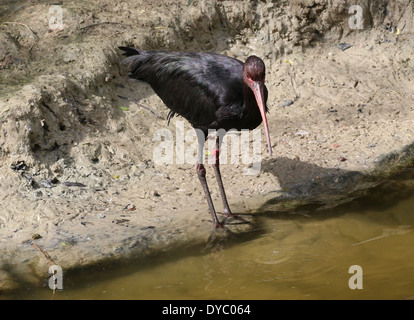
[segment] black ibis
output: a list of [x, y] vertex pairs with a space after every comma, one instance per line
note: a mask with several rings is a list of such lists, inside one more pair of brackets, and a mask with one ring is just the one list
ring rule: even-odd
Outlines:
[[[168, 117], [168, 121], [176, 114], [185, 118], [196, 129], [198, 140], [198, 151], [196, 171], [205, 193], [213, 223], [214, 230], [218, 227], [228, 230], [217, 217], [206, 180], [206, 171], [204, 165], [204, 146], [209, 129], [227, 131], [231, 129], [255, 129], [263, 120], [270, 156], [272, 152], [266, 116], [267, 109], [266, 104], [268, 93], [265, 83], [265, 63], [258, 57], [253, 55], [247, 58], [244, 63], [238, 59], [214, 53], [195, 53], [173, 52], [154, 50], [147, 51], [128, 47], [119, 47], [126, 57], [123, 62], [127, 65], [129, 77], [147, 82], [170, 110]], [[223, 214], [228, 217], [239, 218], [231, 213], [223, 185], [219, 167], [219, 154], [221, 139], [216, 136], [216, 146], [212, 153], [215, 159], [213, 165], [223, 204]]]

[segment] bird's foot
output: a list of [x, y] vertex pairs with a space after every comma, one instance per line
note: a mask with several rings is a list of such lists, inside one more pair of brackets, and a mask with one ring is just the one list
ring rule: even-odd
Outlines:
[[[251, 222], [249, 221], [240, 216], [244, 215], [248, 215], [246, 214], [234, 214], [230, 211], [226, 210], [223, 210], [225, 211], [218, 213], [225, 216], [224, 223], [225, 224], [251, 224]], [[237, 220], [237, 222], [235, 222], [227, 223], [227, 222], [230, 219], [231, 222], [231, 220]]]
[[221, 229], [229, 233], [233, 233], [232, 231], [228, 229], [225, 225], [226, 219], [224, 219], [223, 222], [218, 221], [214, 222], [213, 223], [213, 233], [217, 231], [215, 230]]
[[230, 234], [234, 234], [230, 229], [226, 227], [224, 222], [216, 221], [217, 222], [213, 222], [213, 229], [208, 239], [208, 242], [211, 246], [211, 244], [215, 243], [216, 240], [222, 238], [222, 236], [218, 236], [217, 234], [218, 230], [223, 230], [227, 233]]

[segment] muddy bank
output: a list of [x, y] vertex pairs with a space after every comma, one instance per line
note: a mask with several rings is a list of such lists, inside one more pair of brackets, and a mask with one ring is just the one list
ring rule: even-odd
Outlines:
[[[282, 210], [279, 204], [289, 199], [292, 206], [314, 200], [332, 206], [352, 198], [360, 190], [371, 187], [402, 168], [412, 165], [414, 136], [413, 55], [413, 1], [397, 1], [353, 2], [361, 7], [362, 29], [350, 27], [349, 5], [337, 0], [328, 5], [321, 1], [238, 1], [195, 1], [188, 6], [188, 1], [116, 1], [97, 0], [56, 4], [53, 8], [45, 1], [7, 1], [0, 6], [0, 97], [0, 211], [1, 289], [16, 287], [20, 281], [37, 281], [47, 276], [48, 260], [29, 242], [36, 233], [42, 237], [32, 241], [65, 270], [114, 259], [146, 257], [204, 243], [210, 234], [212, 222], [192, 163], [157, 164], [153, 151], [160, 143], [154, 138], [158, 129], [168, 129], [174, 138], [181, 125], [185, 133], [193, 129], [181, 118], [174, 118], [167, 128], [167, 110], [148, 85], [127, 79], [119, 63], [121, 58], [116, 46], [123, 45], [154, 49], [221, 52], [243, 60], [251, 54], [261, 55], [267, 66], [266, 82], [269, 92], [269, 124], [273, 143], [274, 157], [268, 157], [263, 136], [261, 170], [255, 175], [241, 175], [247, 164], [222, 164], [222, 172], [230, 203], [235, 212], [256, 214], [272, 210]], [[221, 203], [211, 169], [207, 173], [218, 210]]]

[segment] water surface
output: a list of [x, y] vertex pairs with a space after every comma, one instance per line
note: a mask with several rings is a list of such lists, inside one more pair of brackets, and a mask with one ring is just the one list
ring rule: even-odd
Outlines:
[[[258, 218], [256, 232], [231, 242], [219, 244], [206, 250], [183, 251], [178, 255], [159, 258], [145, 265], [133, 262], [115, 267], [102, 267], [64, 276], [64, 290], [55, 293], [54, 299], [262, 299], [414, 299], [414, 199], [412, 188], [407, 188], [407, 183], [394, 182], [348, 204], [331, 210], [314, 210], [285, 213], [268, 213]], [[20, 299], [51, 299], [52, 293], [48, 286], [40, 288], [23, 288], [13, 297]], [[362, 268], [362, 289], [350, 289], [349, 280], [352, 275], [348, 269], [356, 264]]]

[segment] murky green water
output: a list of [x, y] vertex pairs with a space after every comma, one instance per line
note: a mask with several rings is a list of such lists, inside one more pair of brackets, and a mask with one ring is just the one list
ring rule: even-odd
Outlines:
[[[412, 187], [401, 186], [399, 182], [394, 182], [386, 187], [352, 203], [332, 210], [301, 212], [301, 214], [277, 213], [259, 218], [257, 234], [247, 236], [234, 242], [221, 244], [204, 252], [182, 252], [180, 256], [161, 258], [145, 266], [132, 263], [121, 267], [86, 271], [64, 277], [64, 290], [56, 293], [54, 299], [414, 299], [414, 199]], [[25, 288], [14, 297], [20, 299], [51, 299], [52, 291], [46, 286], [42, 288]], [[362, 289], [350, 289], [349, 280], [352, 275], [348, 269], [355, 264], [362, 268]]]

